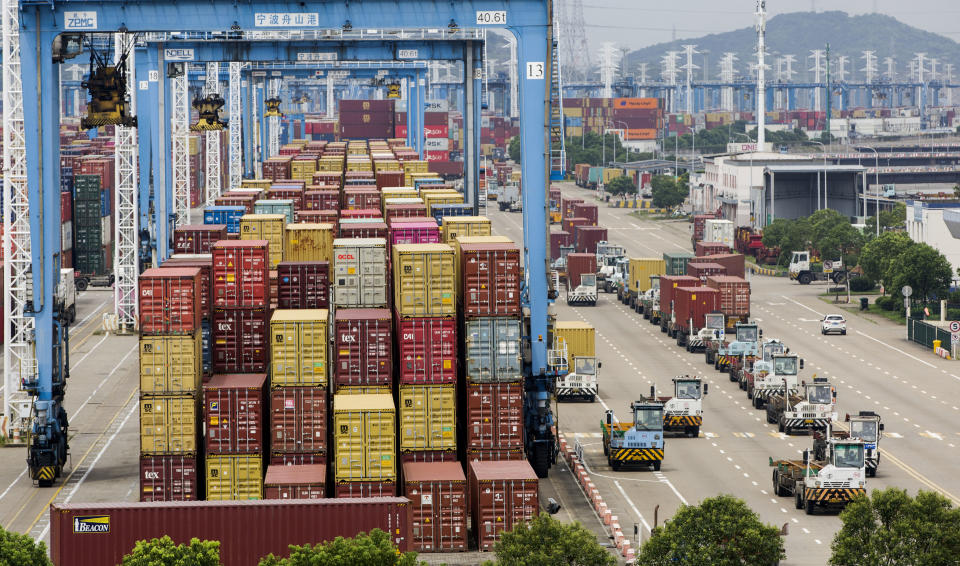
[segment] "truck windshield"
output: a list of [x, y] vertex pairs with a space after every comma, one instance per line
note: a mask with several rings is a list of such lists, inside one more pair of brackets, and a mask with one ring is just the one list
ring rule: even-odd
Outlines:
[[832, 400], [831, 386], [827, 385], [820, 385], [816, 386], [807, 387], [808, 397], [807, 401], [812, 404], [830, 404]]
[[763, 357], [765, 360], [769, 360], [775, 355], [784, 353], [784, 348], [782, 343], [769, 343], [764, 346], [763, 353]]
[[864, 449], [862, 444], [837, 444], [834, 448], [834, 460], [833, 465], [840, 468], [861, 468], [864, 464]]
[[661, 430], [663, 425], [662, 418], [662, 408], [649, 408], [647, 409], [638, 409], [636, 413], [635, 429], [639, 430]]
[[797, 358], [793, 357], [774, 357], [774, 373], [777, 375], [797, 375]]
[[650, 278], [651, 288], [657, 290], [661, 289], [660, 288], [660, 280], [659, 276], [651, 276]]
[[595, 375], [596, 371], [596, 359], [591, 357], [589, 358], [576, 358], [575, 363], [575, 372], [579, 375]]
[[678, 381], [676, 384], [676, 397], [679, 399], [700, 399], [700, 383], [697, 381]]
[[866, 442], [876, 442], [878, 434], [878, 427], [877, 422], [872, 420], [866, 421], [859, 421], [855, 420], [850, 422], [850, 436], [853, 438], [859, 438]]
[[738, 342], [756, 342], [758, 337], [758, 331], [757, 327], [753, 326], [748, 326], [746, 327], [738, 327], [736, 333]]

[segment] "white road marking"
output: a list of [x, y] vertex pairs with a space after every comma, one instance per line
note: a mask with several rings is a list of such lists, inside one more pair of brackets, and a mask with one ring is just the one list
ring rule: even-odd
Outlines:
[[909, 357], [926, 365], [933, 368], [938, 369], [937, 367], [932, 364], [914, 356], [900, 349], [890, 345], [886, 343], [860, 331], [857, 331], [857, 335], [858, 334], [883, 345], [897, 352]]
[[791, 298], [781, 295], [785, 299], [796, 304], [797, 305], [817, 315], [822, 319], [824, 316], [824, 314], [817, 311]]
[[640, 519], [640, 520], [648, 532], [649, 534], [652, 530], [649, 524], [629, 497], [626, 492], [621, 485], [620, 482], [615, 480], [614, 483], [615, 487], [619, 490], [621, 494], [632, 510]]

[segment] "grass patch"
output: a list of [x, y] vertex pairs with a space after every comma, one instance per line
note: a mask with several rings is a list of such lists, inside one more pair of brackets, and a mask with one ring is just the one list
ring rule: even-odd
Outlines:
[[885, 310], [872, 303], [868, 307], [867, 312], [884, 317], [900, 325], [906, 325], [906, 316], [897, 309], [890, 311]]

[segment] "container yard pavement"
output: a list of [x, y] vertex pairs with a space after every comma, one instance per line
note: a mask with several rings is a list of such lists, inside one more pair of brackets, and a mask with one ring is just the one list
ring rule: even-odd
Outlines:
[[[562, 290], [556, 306], [558, 320], [586, 320], [597, 328], [597, 357], [604, 364], [599, 377], [600, 400], [596, 403], [563, 403], [558, 410], [559, 427], [569, 441], [580, 440], [594, 483], [627, 532], [637, 522], [647, 538], [657, 505], [659, 522], [669, 519], [679, 506], [725, 492], [744, 499], [768, 524], [788, 525], [786, 565], [821, 565], [829, 559], [831, 538], [841, 525], [835, 513], [821, 512], [811, 517], [794, 508], [793, 499], [774, 496], [768, 458], [800, 457], [802, 450], [811, 446], [810, 436], [785, 436], [767, 423], [762, 412], [753, 409], [742, 390], [704, 362], [704, 354], [689, 354], [650, 323], [618, 302], [613, 294], [601, 293], [596, 307], [567, 307]], [[877, 477], [868, 479], [868, 489], [898, 486], [914, 493], [920, 489], [937, 491], [960, 503], [960, 482], [952, 472], [960, 462], [960, 428], [955, 424], [960, 413], [960, 368], [905, 340], [903, 328], [884, 321], [877, 323], [849, 315], [847, 336], [820, 336], [819, 318], [832, 310], [816, 296], [823, 290], [818, 284], [803, 287], [785, 278], [752, 276], [752, 316], [760, 325], [766, 338], [781, 338], [807, 362], [800, 378], [829, 377], [838, 391], [837, 415], [865, 410], [878, 411], [887, 427], [880, 445], [882, 455]], [[695, 373], [705, 377], [711, 389], [704, 401], [704, 420], [698, 440], [668, 435], [662, 471], [612, 471], [603, 456], [599, 425], [605, 407], [613, 408], [620, 419], [630, 419], [629, 403], [656, 384], [660, 395], [669, 395], [673, 376]], [[628, 216], [628, 211], [601, 207], [599, 224], [609, 229], [611, 242], [625, 246], [630, 257], [660, 257], [664, 251], [690, 251], [689, 223], [682, 221], [650, 221]], [[521, 215], [500, 212], [488, 206], [495, 232], [521, 239]], [[562, 182], [563, 195], [590, 199], [593, 193]], [[577, 518], [587, 525], [591, 513]], [[555, 467], [550, 482], [558, 481]]]

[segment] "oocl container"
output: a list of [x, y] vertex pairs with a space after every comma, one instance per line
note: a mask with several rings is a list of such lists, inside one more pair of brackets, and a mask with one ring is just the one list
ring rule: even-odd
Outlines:
[[393, 371], [392, 354], [393, 346], [392, 315], [388, 309], [338, 309], [335, 314], [334, 329], [334, 350], [336, 361], [334, 372], [335, 382], [339, 385], [391, 385], [393, 381]]
[[261, 373], [266, 371], [269, 358], [269, 344], [268, 340], [269, 322], [266, 308], [244, 308], [242, 309], [214, 309], [212, 325], [213, 347], [213, 371], [217, 373]]
[[197, 331], [192, 334], [184, 335], [142, 335], [139, 342], [140, 382], [140, 395], [159, 395], [193, 393], [198, 392], [201, 385], [202, 367], [202, 348], [201, 331]]
[[597, 259], [595, 253], [568, 253], [566, 257], [567, 287], [570, 290], [576, 289], [581, 283], [583, 274], [596, 274], [597, 270]]
[[324, 309], [329, 307], [329, 261], [317, 261], [315, 262], [282, 262], [277, 266], [278, 278], [278, 307], [282, 309]]
[[268, 500], [311, 499], [325, 499], [325, 488], [326, 468], [325, 464], [313, 464], [311, 465], [272, 465], [268, 466], [264, 482], [264, 498]]
[[422, 450], [438, 450], [454, 452], [457, 448], [456, 439], [456, 393], [455, 384], [406, 385], [399, 385], [399, 418], [400, 450], [406, 452]]
[[454, 274], [454, 249], [445, 244], [401, 244], [393, 247], [393, 263], [395, 300], [397, 309], [401, 316], [448, 316], [456, 314]]
[[218, 374], [203, 386], [203, 407], [206, 432], [205, 439], [206, 454], [260, 453], [265, 449], [266, 441], [264, 434], [266, 428], [265, 413], [265, 392], [267, 381], [267, 374]]
[[139, 304], [141, 333], [180, 333], [191, 334], [200, 329], [200, 268], [170, 268], [166, 269], [152, 268], [143, 272], [139, 279]]
[[269, 244], [269, 268], [274, 269], [277, 264], [284, 259], [284, 249], [286, 217], [281, 214], [247, 214], [240, 219], [240, 240], [267, 240]]
[[482, 317], [474, 319], [466, 320], [464, 324], [464, 351], [466, 380], [471, 383], [512, 382], [522, 380], [521, 339], [521, 326], [519, 318], [497, 317]]
[[206, 455], [206, 467], [205, 484], [207, 501], [248, 500], [263, 499], [263, 456], [259, 454], [222, 454], [218, 455]]
[[587, 322], [575, 321], [556, 321], [554, 331], [555, 339], [561, 339], [565, 343], [567, 350], [567, 361], [569, 369], [575, 368], [574, 359], [577, 357], [595, 357], [595, 330], [593, 326]]
[[468, 383], [465, 387], [464, 407], [461, 418], [465, 448], [469, 450], [488, 449], [523, 449], [523, 415], [524, 393], [522, 383]]
[[472, 515], [472, 524], [477, 540], [478, 548], [483, 551], [489, 551], [500, 538], [502, 533], [511, 530], [518, 524], [532, 520], [539, 512], [538, 489], [538, 479], [529, 463], [523, 459], [522, 461], [490, 461], [484, 462], [472, 461], [469, 465], [469, 503]]
[[324, 309], [301, 309], [297, 310], [277, 309], [273, 314], [270, 325], [271, 343], [271, 382], [273, 386], [292, 385], [326, 385], [328, 377], [328, 336], [328, 311]]
[[515, 244], [494, 243], [486, 244], [464, 244], [459, 244], [459, 255], [462, 296], [462, 311], [465, 316], [518, 316], [520, 312], [520, 290], [522, 274], [520, 251]]
[[290, 224], [286, 226], [284, 254], [283, 260], [290, 262], [319, 261], [331, 261], [333, 252], [334, 230], [333, 224], [321, 223], [319, 224]]
[[337, 483], [357, 480], [396, 481], [396, 457], [397, 450], [395, 434], [396, 414], [392, 396], [388, 394], [370, 394], [348, 395], [336, 394], [333, 403], [333, 429], [335, 465], [334, 476]]
[[421, 552], [442, 552], [465, 551], [467, 546], [466, 480], [461, 463], [455, 462], [442, 462], [430, 463], [411, 462], [403, 464], [403, 493], [409, 499], [412, 512], [412, 544], [414, 549]]
[[285, 386], [270, 390], [270, 448], [273, 453], [312, 453], [325, 455], [328, 447], [327, 436], [328, 394], [323, 386]]
[[398, 316], [396, 321], [397, 335], [399, 383], [408, 384], [453, 383], [456, 379], [458, 351], [457, 330], [457, 320], [451, 317], [412, 317], [402, 318]]
[[205, 254], [210, 253], [210, 249], [213, 243], [227, 238], [227, 224], [202, 224], [200, 225], [189, 225], [177, 227], [174, 231], [174, 253], [193, 254]]
[[148, 455], [177, 454], [197, 454], [198, 433], [200, 429], [198, 415], [199, 411], [198, 398], [196, 394], [156, 397], [141, 397], [139, 405], [140, 419], [140, 453]]
[[140, 459], [140, 488], [139, 501], [144, 502], [175, 501], [194, 501], [199, 499], [199, 471], [197, 465], [197, 457], [190, 455], [142, 455]]
[[268, 243], [265, 239], [251, 241], [222, 241], [215, 244], [212, 249], [213, 263], [213, 307], [218, 308], [233, 308], [266, 307], [270, 306], [269, 267]]
[[367, 238], [349, 239], [339, 238], [334, 241], [333, 277], [333, 296], [332, 301], [338, 308], [380, 308], [387, 307], [389, 298], [388, 285], [386, 240], [382, 238]]

